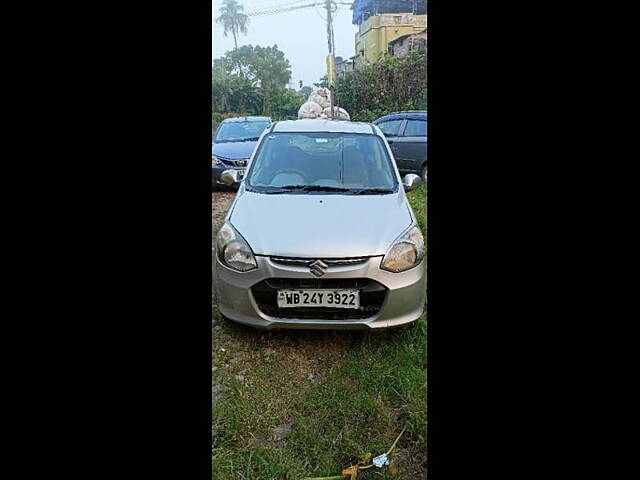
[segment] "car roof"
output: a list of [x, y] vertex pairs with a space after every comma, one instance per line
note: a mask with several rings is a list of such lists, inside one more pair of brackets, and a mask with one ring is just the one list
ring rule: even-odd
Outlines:
[[374, 123], [377, 123], [383, 121], [397, 119], [414, 119], [427, 120], [427, 111], [421, 110], [413, 110], [411, 111], [407, 111], [393, 112], [377, 119]]
[[321, 132], [344, 133], [356, 133], [377, 134], [373, 129], [371, 124], [363, 122], [354, 122], [342, 120], [316, 119], [303, 119], [299, 120], [294, 120], [280, 121], [275, 123], [272, 132]]
[[246, 116], [242, 117], [236, 117], [224, 119], [222, 123], [239, 122], [271, 122], [271, 118], [270, 117], [262, 116]]

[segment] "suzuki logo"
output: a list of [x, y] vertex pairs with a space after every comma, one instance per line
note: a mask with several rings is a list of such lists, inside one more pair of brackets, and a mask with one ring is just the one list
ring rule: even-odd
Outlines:
[[320, 260], [315, 260], [317, 261], [312, 262], [309, 266], [311, 273], [318, 277], [319, 277], [325, 274], [328, 267], [329, 266]]

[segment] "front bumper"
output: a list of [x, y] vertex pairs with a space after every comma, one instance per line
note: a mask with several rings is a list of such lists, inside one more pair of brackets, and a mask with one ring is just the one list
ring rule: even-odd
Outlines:
[[233, 187], [237, 188], [239, 185], [239, 183], [235, 183], [233, 186], [229, 186], [224, 183], [220, 181], [220, 176], [224, 171], [229, 170], [235, 169], [236, 170], [240, 170], [244, 168], [244, 167], [227, 166], [222, 164], [217, 164], [216, 166], [212, 165], [212, 186], [218, 186]]
[[405, 166], [407, 167], [402, 168], [398, 168], [400, 175], [403, 176], [407, 174], [412, 174], [421, 175], [421, 167], [420, 163], [416, 162], [415, 165]]
[[321, 280], [334, 280], [367, 279], [372, 280], [387, 288], [386, 295], [380, 309], [370, 317], [338, 320], [331, 320], [326, 318], [288, 318], [270, 316], [261, 311], [251, 289], [265, 280], [272, 279], [295, 279], [306, 280], [315, 279], [307, 267], [281, 264], [273, 262], [269, 257], [255, 256], [259, 267], [253, 271], [242, 273], [236, 272], [221, 264], [214, 252], [213, 278], [219, 309], [222, 315], [236, 322], [264, 329], [286, 328], [307, 329], [376, 329], [394, 327], [413, 322], [422, 316], [426, 295], [426, 276], [424, 260], [419, 266], [402, 273], [387, 272], [379, 268], [382, 257], [371, 257], [363, 263], [351, 266], [331, 266]]

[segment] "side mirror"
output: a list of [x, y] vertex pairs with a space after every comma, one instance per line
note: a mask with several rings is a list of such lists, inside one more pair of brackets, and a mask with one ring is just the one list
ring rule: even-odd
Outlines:
[[403, 179], [403, 187], [406, 192], [413, 190], [423, 183], [421, 177], [417, 175], [413, 174], [407, 174]]
[[226, 185], [231, 186], [240, 181], [239, 174], [238, 170], [230, 169], [222, 172], [220, 176], [220, 181]]

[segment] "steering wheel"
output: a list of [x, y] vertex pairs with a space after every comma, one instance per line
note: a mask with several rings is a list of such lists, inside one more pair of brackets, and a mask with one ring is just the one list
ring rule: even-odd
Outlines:
[[305, 183], [308, 183], [308, 179], [304, 173], [296, 169], [294, 169], [288, 168], [290, 169], [285, 169], [278, 172], [273, 178], [275, 178], [280, 175], [287, 173], [293, 173], [298, 175], [304, 179]]

